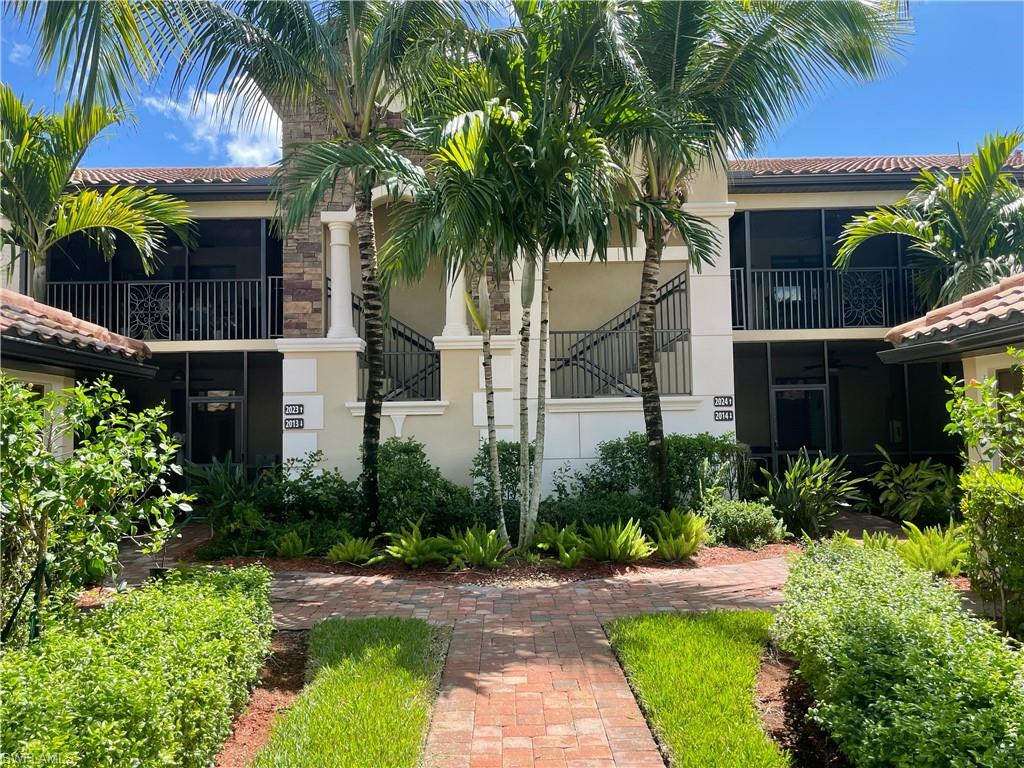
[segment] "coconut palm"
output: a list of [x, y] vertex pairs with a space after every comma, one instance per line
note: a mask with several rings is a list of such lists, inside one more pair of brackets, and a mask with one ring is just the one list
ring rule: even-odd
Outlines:
[[[72, 103], [60, 115], [34, 111], [32, 103], [24, 104], [7, 84], [0, 84], [0, 213], [5, 218], [3, 241], [23, 249], [38, 276], [45, 278], [45, 256], [53, 246], [73, 235], [85, 235], [96, 243], [107, 260], [113, 256], [118, 233], [128, 238], [137, 249], [145, 270], [150, 271], [163, 247], [168, 227], [186, 241], [189, 237], [187, 206], [180, 200], [148, 189], [114, 186], [104, 191], [75, 187], [72, 176], [88, 147], [99, 134], [122, 119], [121, 112], [113, 108]], [[34, 292], [38, 294], [42, 287], [35, 281]]]
[[[648, 201], [683, 199], [685, 182], [701, 164], [721, 165], [728, 150], [750, 150], [779, 124], [806, 95], [835, 72], [857, 78], [871, 78], [880, 72], [907, 26], [903, 2], [848, 2], [841, 0], [798, 2], [695, 0], [688, 2], [656, 0], [639, 5], [632, 43], [652, 102], [669, 116], [676, 132], [643, 132], [636, 136], [635, 154], [642, 160], [643, 194]], [[641, 219], [646, 241], [638, 309], [639, 369], [655, 502], [667, 511], [672, 505], [658, 384], [656, 374], [655, 311], [660, 265], [666, 241], [673, 233], [670, 220]], [[689, 246], [691, 264], [699, 270], [703, 260], [692, 239], [699, 227], [675, 232]]]
[[[463, 27], [463, 9], [456, 1], [370, 0], [308, 3], [303, 0], [218, 3], [193, 1], [190, 13], [190, 37], [176, 75], [179, 88], [188, 84], [200, 92], [212, 87], [227, 91], [229, 108], [251, 119], [269, 102], [278, 113], [320, 122], [330, 139], [357, 147], [376, 147], [397, 102], [416, 75], [406, 69], [406, 58], [413, 57], [419, 63]], [[287, 147], [275, 177], [280, 219], [286, 232], [303, 227], [331, 196], [351, 199], [354, 206], [363, 299], [365, 355], [368, 372], [363, 432], [361, 485], [366, 513], [375, 518], [379, 511], [377, 465], [384, 376], [382, 294], [378, 277], [371, 194], [379, 179], [373, 165], [355, 164], [335, 167], [313, 179], [292, 176], [296, 149]]]
[[875, 236], [897, 234], [907, 239], [916, 288], [922, 299], [932, 306], [947, 304], [975, 291], [991, 286], [1004, 277], [1024, 270], [1024, 191], [1012, 174], [1004, 171], [1009, 158], [1024, 139], [1024, 133], [1013, 132], [1006, 134], [996, 133], [983, 140], [961, 174], [922, 170], [915, 181], [916, 186], [907, 196], [891, 206], [882, 207], [855, 218], [843, 229], [835, 266], [845, 270], [861, 243]]

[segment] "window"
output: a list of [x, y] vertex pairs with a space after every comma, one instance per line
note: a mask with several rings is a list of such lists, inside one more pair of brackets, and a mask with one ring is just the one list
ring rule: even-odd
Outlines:
[[[872, 268], [897, 267], [899, 262], [898, 249], [898, 238], [894, 235], [880, 235], [867, 240], [858, 247], [850, 263], [850, 268]], [[839, 249], [838, 241], [844, 226], [856, 216], [865, 212], [858, 209], [824, 210], [824, 224], [827, 265], [832, 266]]]
[[751, 266], [755, 269], [779, 269], [822, 268], [823, 261], [821, 209], [808, 210], [756, 211], [748, 213], [750, 224], [750, 252]]

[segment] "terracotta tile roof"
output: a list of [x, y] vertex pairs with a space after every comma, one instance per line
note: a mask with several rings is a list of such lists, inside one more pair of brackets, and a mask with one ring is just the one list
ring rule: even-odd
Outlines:
[[73, 183], [92, 185], [113, 184], [173, 184], [236, 183], [251, 183], [268, 182], [274, 169], [268, 166], [254, 167], [174, 167], [152, 168], [78, 168], [73, 177]]
[[36, 301], [25, 295], [6, 289], [0, 289], [0, 332], [5, 336], [29, 338], [48, 343], [113, 355], [141, 362], [152, 356], [148, 346], [140, 341], [116, 334], [104, 327], [77, 318], [70, 313]]
[[1002, 279], [997, 285], [968, 295], [956, 302], [930, 311], [925, 316], [896, 327], [886, 334], [886, 340], [896, 344], [964, 329], [970, 326], [981, 326], [994, 320], [1004, 319], [1013, 314], [1024, 315], [1024, 273]]
[[[970, 161], [970, 153], [961, 155], [813, 157], [766, 158], [733, 159], [730, 163], [730, 170], [734, 173], [765, 177], [784, 175], [827, 175], [848, 174], [915, 173], [923, 169], [954, 171], [962, 168]], [[1007, 170], [1024, 171], [1024, 155], [1018, 149], [1011, 157], [1007, 165]]]

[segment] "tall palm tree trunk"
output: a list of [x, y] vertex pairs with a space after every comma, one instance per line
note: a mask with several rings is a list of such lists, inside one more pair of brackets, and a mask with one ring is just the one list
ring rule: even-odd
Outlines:
[[[529, 406], [528, 393], [532, 297], [524, 295], [520, 336], [519, 405], [519, 504], [520, 510], [517, 542], [520, 547], [525, 546], [530, 494], [529, 417]], [[530, 267], [524, 267], [524, 276]]]
[[655, 314], [661, 262], [664, 245], [664, 233], [659, 225], [655, 224], [646, 244], [637, 321], [638, 325], [638, 361], [644, 417], [647, 439], [647, 451], [652, 501], [656, 506], [667, 512], [672, 508], [672, 492], [668, 470], [667, 451], [664, 439], [664, 429], [656, 367], [657, 353], [655, 341]]
[[545, 252], [542, 264], [541, 279], [540, 327], [539, 334], [536, 432], [533, 463], [532, 482], [527, 519], [524, 529], [524, 538], [519, 542], [521, 546], [529, 547], [532, 543], [533, 534], [539, 511], [543, 473], [544, 450], [546, 427], [546, 393], [548, 361], [547, 356], [549, 329], [549, 316], [550, 290], [548, 282], [549, 272], [548, 256]]
[[378, 457], [384, 374], [382, 298], [376, 267], [376, 249], [372, 205], [372, 183], [368, 180], [358, 183], [354, 204], [361, 272], [361, 280], [364, 315], [365, 356], [368, 372], [363, 430], [361, 487], [365, 509], [369, 519], [376, 521], [379, 517]]
[[500, 468], [495, 421], [495, 412], [491, 339], [491, 325], [489, 321], [483, 329], [483, 362], [487, 427], [489, 474], [489, 496], [497, 530], [505, 546], [510, 546], [510, 542], [503, 507]]

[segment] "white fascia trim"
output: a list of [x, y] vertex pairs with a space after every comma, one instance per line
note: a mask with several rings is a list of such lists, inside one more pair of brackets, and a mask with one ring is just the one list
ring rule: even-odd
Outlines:
[[688, 213], [707, 219], [722, 218], [729, 218], [734, 214], [736, 207], [736, 203], [732, 202], [692, 202], [683, 204], [683, 210]]
[[277, 351], [284, 353], [342, 352], [363, 352], [365, 348], [365, 343], [361, 338], [355, 337], [344, 338], [283, 338], [277, 340]]
[[[451, 336], [439, 335], [432, 338], [435, 347], [438, 351], [447, 350], [482, 350], [482, 344], [483, 340], [481, 336]], [[508, 335], [498, 335], [491, 338], [491, 350], [509, 350], [518, 348], [520, 340], [518, 336]]]
[[825, 329], [754, 330], [732, 330], [733, 343], [766, 342], [809, 341], [846, 340], [875, 340], [882, 341], [890, 329], [886, 327], [867, 327], [863, 328]]
[[243, 351], [276, 351], [278, 348], [276, 339], [256, 339], [252, 340], [207, 340], [185, 341], [146, 341], [147, 345], [154, 354], [182, 352], [220, 352]]
[[[551, 399], [547, 400], [545, 410], [550, 413], [597, 413], [641, 411], [643, 405], [641, 397], [605, 397], [601, 398], [573, 398]], [[697, 410], [705, 398], [689, 396], [661, 397], [661, 406], [663, 411], [678, 412], [689, 412]]]
[[[401, 402], [384, 402], [382, 408], [382, 413], [386, 416], [403, 416], [443, 415], [450, 403], [446, 401], [403, 401]], [[344, 403], [352, 416], [362, 417], [365, 413], [365, 402], [359, 401]]]

